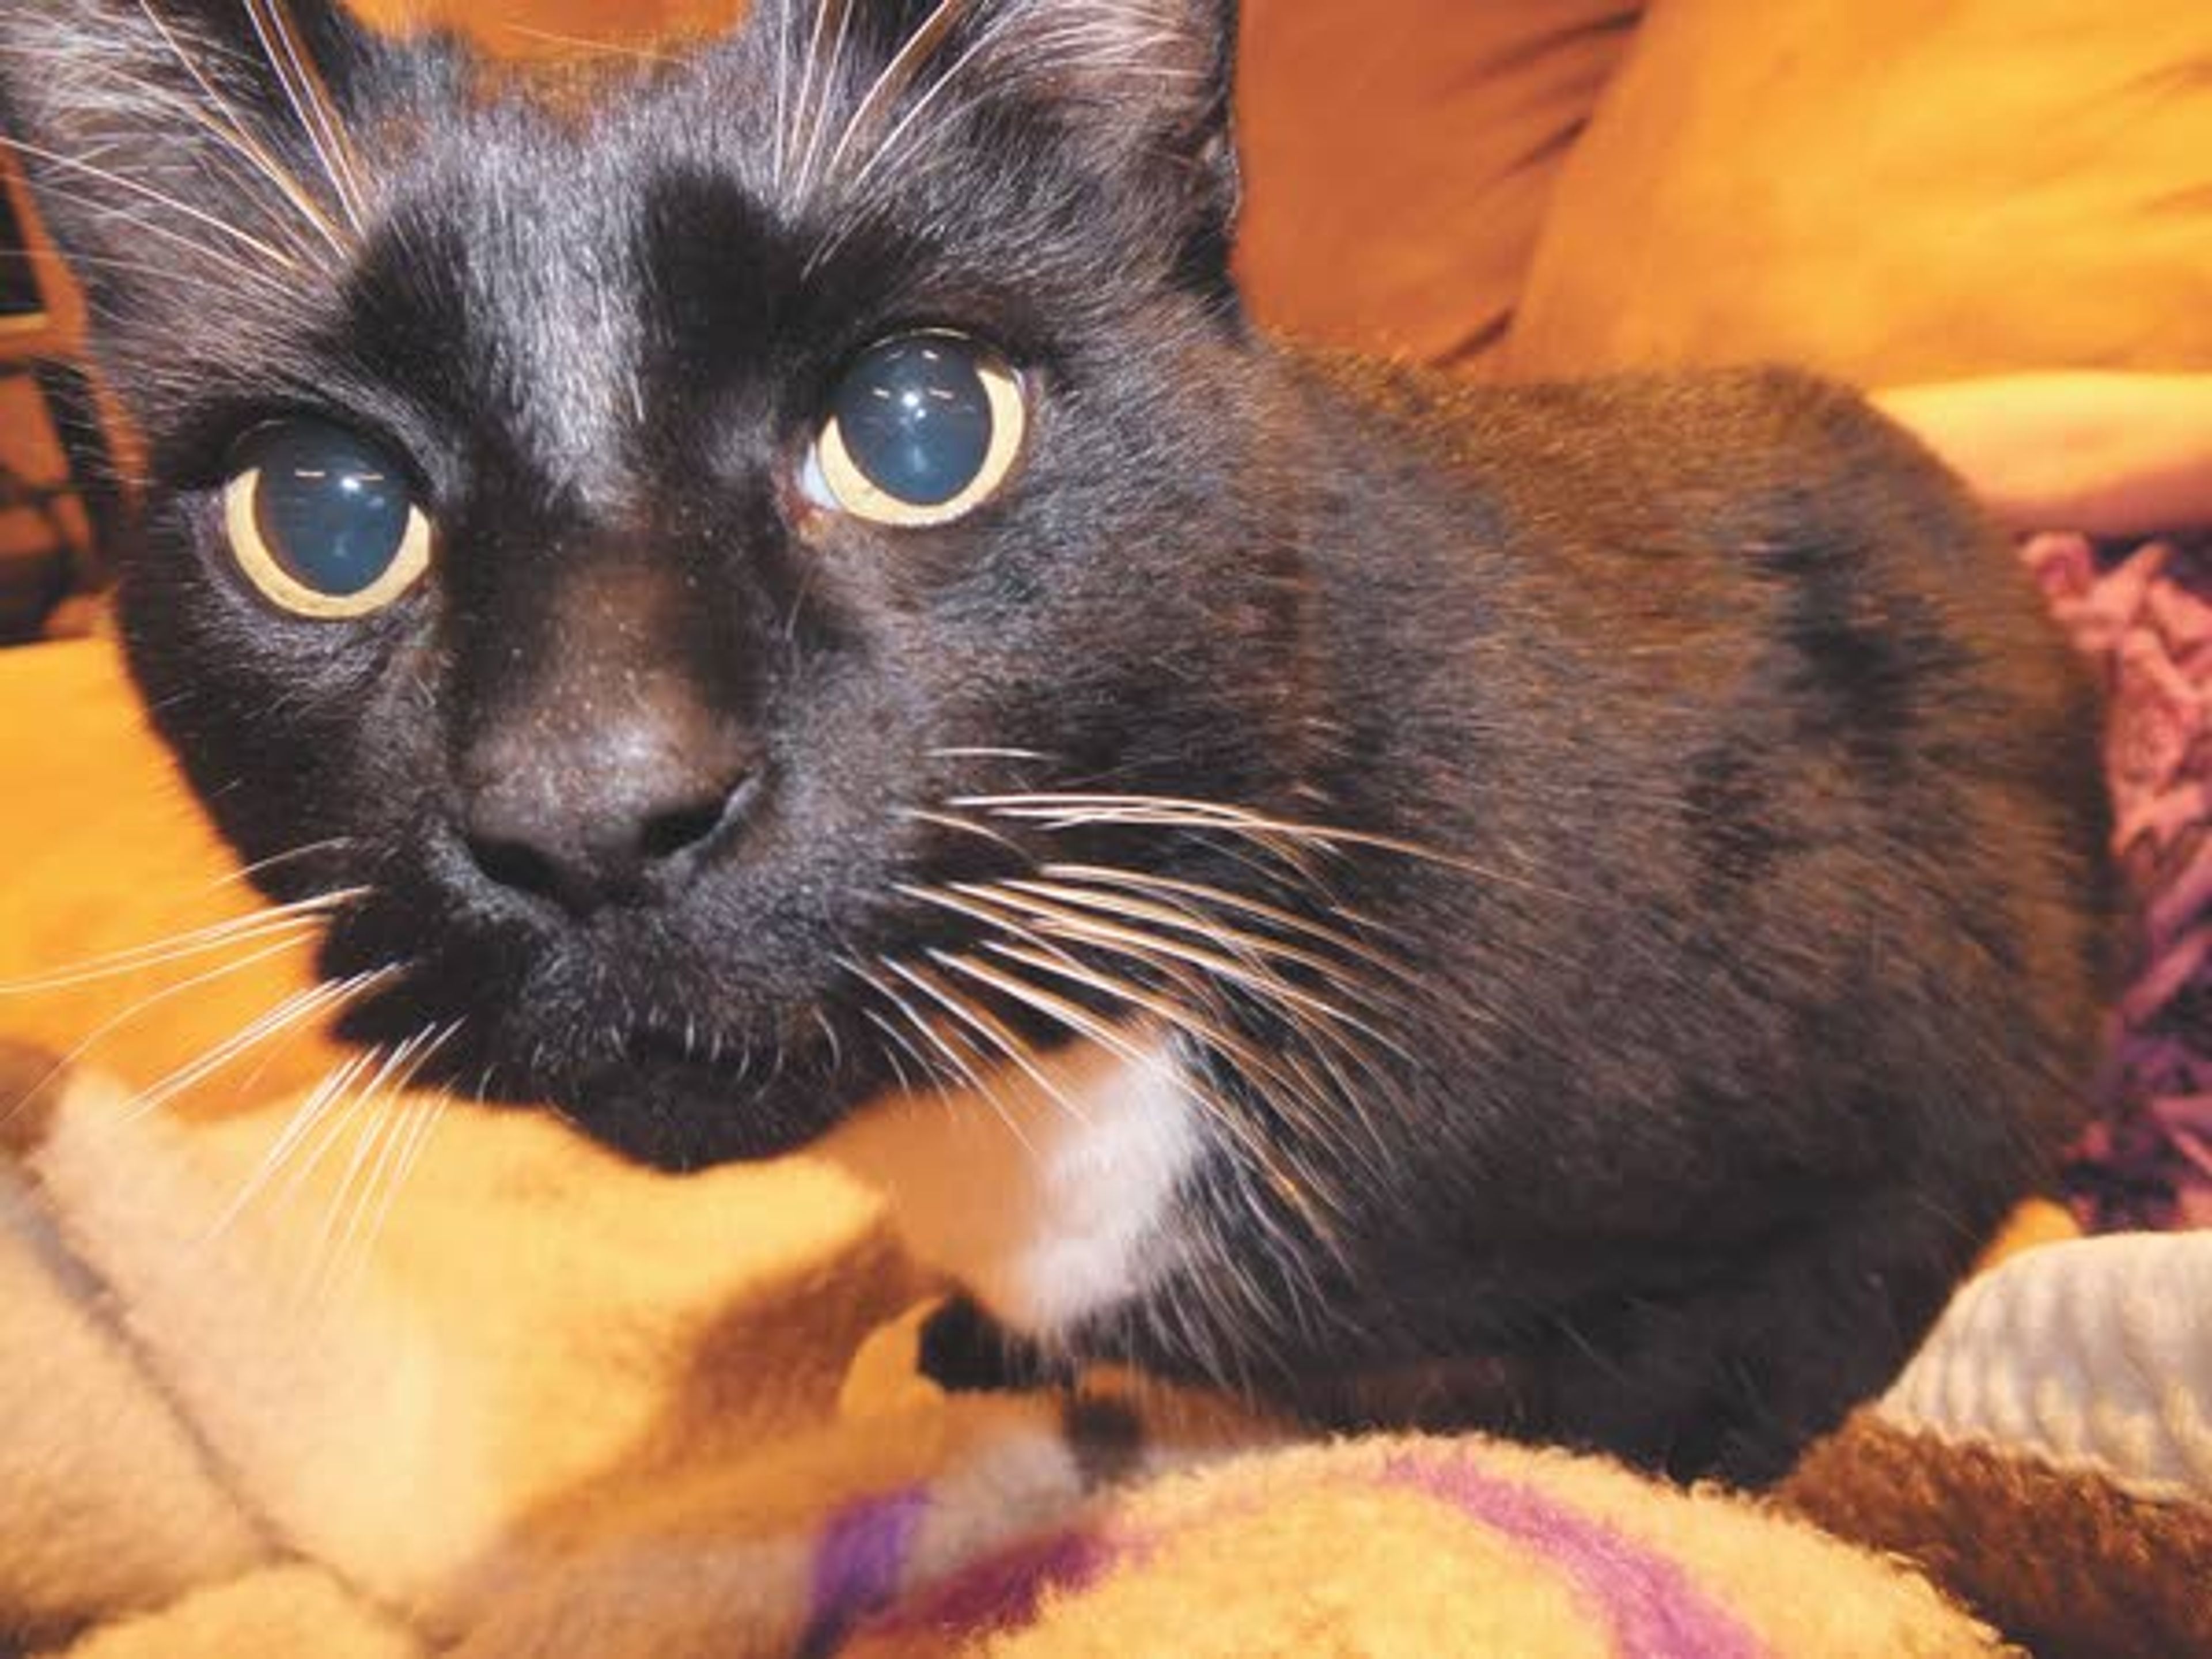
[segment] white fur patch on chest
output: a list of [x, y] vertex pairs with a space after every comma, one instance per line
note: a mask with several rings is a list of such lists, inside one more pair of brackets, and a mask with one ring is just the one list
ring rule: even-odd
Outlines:
[[1036, 1076], [1011, 1066], [988, 1079], [988, 1090], [894, 1096], [870, 1106], [821, 1146], [821, 1152], [885, 1194], [894, 1224], [917, 1259], [952, 1277], [1006, 1326], [1045, 1337], [1146, 1286], [1173, 1263], [1178, 1194], [1206, 1152], [1205, 1122], [1170, 1042], [1135, 1033], [1127, 1054], [1085, 1042], [1037, 1061]]

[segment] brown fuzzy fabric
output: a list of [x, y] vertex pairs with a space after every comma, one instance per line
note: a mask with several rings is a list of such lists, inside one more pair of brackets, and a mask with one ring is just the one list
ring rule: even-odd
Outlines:
[[1808, 1455], [1779, 1494], [1785, 1504], [1834, 1534], [1914, 1559], [1941, 1584], [2042, 1659], [2166, 1659], [2212, 1654], [2212, 1506], [2138, 1499], [2094, 1474], [2062, 1472], [2043, 1462], [1899, 1431], [1867, 1410]]

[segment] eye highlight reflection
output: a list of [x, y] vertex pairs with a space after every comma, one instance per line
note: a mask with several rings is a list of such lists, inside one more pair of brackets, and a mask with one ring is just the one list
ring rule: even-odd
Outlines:
[[841, 380], [802, 474], [801, 489], [816, 505], [889, 527], [917, 528], [949, 524], [972, 513], [997, 494], [1012, 471], [1025, 437], [1028, 413], [1023, 381], [996, 351], [975, 339], [948, 331], [924, 331], [888, 339], [864, 352]]
[[432, 540], [430, 522], [416, 503], [404, 473], [378, 446], [341, 425], [301, 417], [259, 428], [240, 445], [224, 493], [225, 526], [232, 555], [244, 574], [266, 599], [294, 615], [324, 620], [349, 620], [368, 616], [390, 605], [412, 587], [428, 567]]

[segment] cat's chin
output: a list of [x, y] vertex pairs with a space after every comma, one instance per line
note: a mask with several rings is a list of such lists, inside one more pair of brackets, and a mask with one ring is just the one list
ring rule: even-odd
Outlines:
[[797, 1152], [818, 1140], [841, 1121], [847, 1108], [828, 1089], [791, 1081], [762, 1085], [728, 1071], [696, 1063], [647, 1060], [626, 1066], [611, 1066], [544, 1091], [544, 1098], [511, 1103], [550, 1110], [588, 1139], [633, 1163], [666, 1173], [684, 1173], [728, 1163], [765, 1160]]
[[[704, 1022], [672, 1027], [587, 1018], [586, 1000], [561, 979], [532, 980], [495, 955], [471, 960], [458, 956], [426, 959], [351, 1004], [334, 1024], [340, 1040], [377, 1054], [415, 1057], [414, 1082], [507, 1108], [544, 1112], [623, 1158], [660, 1171], [678, 1172], [787, 1155], [822, 1138], [881, 1085], [864, 1073], [864, 1054], [787, 1020], [776, 1022], [775, 1038]], [[382, 936], [334, 932], [325, 945], [324, 974], [340, 981], [368, 971], [361, 964], [398, 954]]]
[[[823, 1138], [847, 1116], [853, 1103], [811, 1066], [771, 1070], [763, 1064], [715, 1063], [681, 1054], [677, 1045], [644, 1040], [620, 1053], [556, 1060], [536, 1042], [470, 1044], [463, 1039], [434, 1054], [415, 1079], [421, 1085], [447, 1087], [489, 1104], [547, 1114], [623, 1159], [665, 1173], [685, 1173], [729, 1163], [767, 1160], [797, 1152]], [[376, 1035], [349, 1021], [343, 1033], [354, 1041], [376, 1043]]]

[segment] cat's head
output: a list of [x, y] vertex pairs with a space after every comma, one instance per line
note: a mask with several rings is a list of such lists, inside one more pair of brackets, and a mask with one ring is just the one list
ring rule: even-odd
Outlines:
[[817, 1132], [860, 1095], [1071, 1028], [988, 978], [1013, 974], [1070, 1009], [1139, 1006], [1081, 975], [1089, 940], [969, 883], [1019, 875], [1058, 904], [1041, 872], [1107, 861], [1133, 882], [1206, 873], [1206, 840], [1161, 827], [1123, 846], [1145, 799], [1279, 803], [1297, 776], [1299, 583], [1278, 523], [1297, 463], [1268, 444], [1269, 360], [1245, 333], [1226, 266], [1237, 176], [1228, 129], [1231, 0], [767, 0], [733, 36], [681, 58], [624, 53], [555, 78], [490, 67], [451, 40], [375, 38], [319, 0], [19, 0], [0, 19], [0, 99], [52, 225], [90, 292], [101, 359], [150, 453], [143, 536], [125, 553], [121, 605], [134, 672], [202, 798], [270, 892], [289, 900], [337, 892], [325, 967], [356, 987], [352, 1028], [494, 1093], [553, 1099], [617, 1146], [672, 1165], [780, 1149]]

